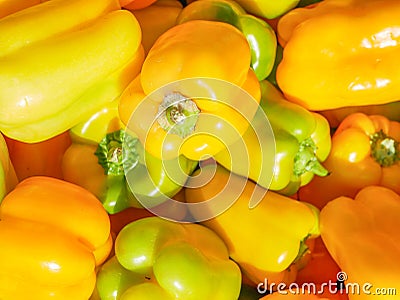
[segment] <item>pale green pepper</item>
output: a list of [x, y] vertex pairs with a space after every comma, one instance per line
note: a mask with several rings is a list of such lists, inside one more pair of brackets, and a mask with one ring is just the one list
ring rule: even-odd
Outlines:
[[168, 300], [182, 299], [189, 300], [207, 299], [220, 300], [227, 300], [238, 299], [241, 287], [241, 273], [237, 264], [229, 258], [227, 247], [215, 232], [199, 224], [185, 224], [168, 221], [157, 217], [148, 217], [133, 222], [125, 226], [118, 235], [115, 242], [115, 255], [100, 268], [97, 278], [97, 292], [100, 300], [131, 300], [135, 299]]

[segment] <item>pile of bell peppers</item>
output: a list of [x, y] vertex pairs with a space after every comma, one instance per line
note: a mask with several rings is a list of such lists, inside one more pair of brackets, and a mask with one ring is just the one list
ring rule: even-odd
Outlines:
[[394, 0], [146, 0], [0, 0], [0, 300], [128, 300], [132, 299], [237, 300], [256, 299], [395, 300], [400, 295], [400, 235], [397, 230], [400, 218], [400, 104], [398, 60], [400, 56], [400, 2]]

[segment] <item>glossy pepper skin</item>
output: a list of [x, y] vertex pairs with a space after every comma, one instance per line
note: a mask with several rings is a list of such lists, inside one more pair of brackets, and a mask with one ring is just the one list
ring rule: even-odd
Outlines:
[[[329, 252], [348, 277], [347, 283], [360, 283], [360, 293], [348, 293], [349, 300], [359, 300], [398, 299], [398, 294], [393, 294], [393, 289], [400, 290], [400, 253], [399, 248], [400, 236], [398, 231], [400, 208], [400, 195], [389, 189], [381, 186], [371, 185], [360, 190], [354, 198], [344, 197], [339, 197], [329, 202], [321, 211], [320, 220], [321, 236]], [[386, 288], [386, 295], [382, 294], [382, 288]]]
[[55, 299], [70, 299], [85, 300], [89, 298], [94, 288], [96, 276], [95, 268], [106, 260], [112, 248], [112, 239], [110, 233], [110, 222], [107, 214], [97, 199], [85, 189], [62, 180], [43, 176], [34, 176], [21, 181], [3, 200], [0, 207], [0, 254], [2, 258], [0, 262], [0, 299], [28, 299], [36, 300]]
[[309, 110], [324, 110], [344, 107], [383, 104], [398, 101], [400, 97], [398, 87], [400, 78], [398, 69], [393, 62], [397, 60], [400, 50], [398, 27], [398, 16], [400, 12], [400, 2], [395, 0], [382, 1], [376, 0], [369, 1], [357, 0], [326, 0], [305, 8], [296, 8], [287, 13], [278, 22], [278, 39], [284, 48], [283, 58], [277, 70], [277, 80], [280, 87], [289, 100], [300, 104]]
[[274, 63], [277, 44], [277, 40], [275, 32], [269, 24], [263, 20], [247, 13], [237, 2], [229, 0], [199, 0], [193, 2], [185, 7], [179, 15], [177, 19], [178, 24], [191, 20], [199, 19], [224, 22], [228, 23], [236, 27], [245, 35], [251, 50], [251, 66], [259, 80], [265, 79], [270, 73], [273, 67]]
[[239, 4], [245, 8], [246, 10], [252, 14], [269, 19], [273, 19], [278, 17], [284, 14], [295, 7], [299, 2], [301, 0], [284, 0], [280, 1], [268, 0], [236, 0]]
[[35, 143], [26, 143], [5, 137], [11, 161], [12, 162], [19, 181], [31, 176], [48, 176], [63, 179], [62, 168], [62, 159], [67, 149], [71, 144], [71, 139], [68, 131], [67, 131], [41, 142]]
[[3, 136], [0, 133], [0, 203], [3, 198], [15, 187], [18, 182], [18, 178], [11, 160], [6, 142]]
[[[124, 130], [124, 126], [119, 117], [118, 110], [119, 101], [113, 101], [91, 116], [85, 121], [72, 128], [70, 134], [73, 141], [64, 154], [62, 161], [63, 176], [65, 180], [82, 186], [90, 191], [99, 198], [108, 213], [114, 214], [130, 207], [144, 208], [135, 196], [147, 197], [154, 202], [154, 206], [158, 205], [163, 197], [174, 197], [182, 187], [188, 175], [196, 168], [197, 162], [188, 160], [181, 156], [175, 160], [186, 174], [181, 177], [172, 179], [168, 174], [165, 165], [172, 162], [164, 162], [146, 153], [136, 136], [129, 134]], [[125, 159], [129, 159], [129, 172], [124, 167]], [[126, 176], [133, 179], [132, 184], [128, 185]], [[124, 156], [123, 149], [129, 149], [128, 155]]]
[[[177, 0], [157, 0], [156, 2], [142, 9], [129, 9], [134, 15], [138, 21], [142, 30], [142, 44], [146, 53], [148, 53], [150, 49], [153, 45], [159, 36], [160, 36], [166, 31], [176, 25], [176, 20], [181, 11], [183, 7], [181, 3]], [[162, 15], [162, 18], [159, 17]]]
[[47, 0], [22, 0], [18, 1], [10, 0], [1, 0], [0, 3], [0, 18], [4, 17], [8, 15], [23, 9], [36, 5], [45, 1]]
[[177, 299], [195, 300], [200, 299], [230, 300], [238, 298], [241, 285], [241, 274], [238, 265], [230, 260], [227, 248], [221, 239], [211, 230], [198, 224], [187, 224], [172, 222], [156, 217], [148, 217], [133, 222], [125, 226], [118, 235], [115, 242], [115, 255], [100, 268], [97, 278], [97, 290], [101, 300], [158, 299], [162, 300]]
[[[228, 247], [230, 256], [239, 265], [246, 276], [256, 284], [264, 281], [267, 276], [270, 282], [278, 282], [287, 280], [285, 270], [290, 267], [299, 255], [302, 242], [310, 236], [318, 235], [318, 211], [309, 205], [271, 191], [265, 193], [260, 203], [251, 210], [248, 205], [256, 186], [253, 182], [241, 176], [231, 173], [220, 165], [205, 165], [201, 171], [204, 176], [214, 174], [206, 184], [199, 187], [185, 189], [185, 198], [188, 203], [198, 203], [206, 201], [218, 196], [222, 199], [237, 199], [234, 203], [222, 213], [201, 223], [213, 230], [221, 237]], [[190, 211], [195, 218], [203, 212], [195, 209]], [[188, 184], [196, 184], [196, 177], [190, 177]], [[224, 188], [227, 184], [230, 179], [230, 187]], [[215, 211], [210, 205], [209, 210]], [[197, 170], [194, 175], [198, 174]]]
[[[121, 10], [116, 0], [83, 1], [79, 0], [66, 1], [56, 0], [45, 2], [12, 14], [0, 19], [0, 29], [2, 33], [0, 41], [0, 108], [0, 129], [6, 136], [24, 142], [33, 143], [43, 141], [68, 130], [104, 104], [118, 97], [133, 78], [131, 71], [136, 68], [134, 58], [140, 47], [141, 39], [140, 25], [129, 11]], [[82, 10], [86, 13], [75, 13]]]
[[332, 148], [330, 153], [323, 165], [331, 174], [325, 177], [315, 177], [309, 184], [300, 189], [298, 195], [299, 199], [312, 203], [318, 207], [321, 208], [329, 201], [337, 197], [342, 196], [354, 197], [359, 190], [369, 185], [380, 185], [394, 190], [395, 192], [400, 193], [400, 156], [399, 152], [400, 130], [400, 123], [379, 115], [366, 115], [362, 113], [353, 113], [344, 119], [336, 130], [332, 137]]
[[121, 6], [127, 9], [132, 10], [137, 10], [144, 9], [148, 7], [154, 3], [158, 1], [159, 0], [120, 0], [120, 2]]
[[[331, 148], [331, 140], [329, 124], [325, 118], [318, 114], [311, 112], [300, 106], [287, 100], [271, 82], [265, 80], [260, 83], [262, 92], [260, 106], [267, 117], [273, 131], [275, 142], [275, 158], [272, 162], [268, 157], [272, 152], [264, 147], [274, 147], [274, 145], [260, 145], [256, 132], [258, 127], [249, 128], [243, 136], [243, 140], [251, 157], [247, 164], [245, 160], [232, 162], [230, 155], [225, 149], [214, 157], [220, 164], [238, 174], [248, 177], [262, 186], [271, 190], [290, 195], [296, 193], [299, 188], [309, 183], [315, 175], [326, 176], [329, 172], [320, 164], [327, 158]], [[230, 151], [234, 151], [240, 147], [233, 146]], [[268, 175], [273, 168], [272, 180]], [[268, 126], [263, 123], [259, 126]]]
[[[173, 27], [160, 36], [147, 55], [142, 67], [141, 74], [133, 80], [121, 96], [120, 105], [121, 120], [139, 137], [147, 152], [158, 158], [171, 159], [181, 154], [192, 160], [201, 160], [206, 155], [213, 155], [225, 146], [221, 141], [229, 143], [238, 137], [232, 135], [232, 130], [241, 134], [249, 125], [249, 121], [257, 109], [260, 93], [258, 80], [250, 66], [251, 53], [247, 40], [239, 30], [230, 24], [205, 20], [192, 20]], [[240, 97], [226, 97], [227, 85], [242, 89], [243, 94], [249, 93], [253, 98], [247, 103]], [[158, 114], [159, 109], [162, 113]]]

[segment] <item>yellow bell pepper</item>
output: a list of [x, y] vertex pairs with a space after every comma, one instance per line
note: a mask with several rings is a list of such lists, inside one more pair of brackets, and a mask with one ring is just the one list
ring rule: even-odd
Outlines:
[[278, 25], [278, 39], [284, 48], [282, 60], [277, 69], [277, 81], [279, 86], [289, 100], [298, 103], [311, 110], [325, 110], [343, 107], [373, 105], [394, 102], [400, 100], [400, 92], [398, 88], [400, 81], [400, 71], [396, 63], [400, 54], [400, 38], [399, 29], [400, 2], [396, 0], [381, 1], [377, 0], [325, 0], [304, 8], [295, 8], [280, 18]]
[[398, 229], [400, 225], [400, 195], [385, 187], [371, 185], [362, 189], [354, 198], [344, 197], [339, 197], [331, 201], [321, 210], [320, 219], [321, 236], [329, 252], [341, 268], [347, 285], [346, 291], [350, 300], [392, 300], [399, 299], [400, 283], [400, 235]]
[[[279, 282], [287, 280], [286, 271], [304, 251], [303, 243], [309, 236], [315, 236], [319, 235], [318, 220], [319, 211], [313, 206], [261, 188], [257, 190], [255, 183], [241, 176], [231, 173], [219, 165], [208, 164], [201, 169], [200, 177], [193, 176], [189, 179], [185, 191], [185, 198], [188, 203], [199, 203], [203, 202], [204, 206], [190, 206], [190, 211], [196, 220], [202, 220], [202, 224], [214, 230], [222, 239], [228, 247], [231, 258], [238, 263], [246, 276], [255, 283], [261, 283], [267, 278], [269, 282]], [[254, 208], [250, 209], [248, 205], [251, 198], [261, 194], [262, 192], [262, 201]], [[212, 178], [205, 184], [201, 184], [201, 178]], [[205, 219], [205, 214], [214, 217]], [[196, 171], [193, 175], [199, 175], [200, 171]]]
[[225, 147], [224, 142], [228, 144], [239, 138], [238, 133], [242, 135], [257, 110], [260, 97], [260, 85], [254, 72], [250, 67], [251, 54], [249, 45], [243, 34], [235, 27], [227, 23], [202, 20], [192, 20], [173, 27], [160, 36], [149, 52], [143, 64], [141, 73], [128, 87], [121, 96], [120, 105], [121, 119], [139, 138], [148, 152], [157, 158], [171, 159], [183, 154], [189, 159], [198, 160], [218, 152]]
[[179, 15], [177, 19], [178, 24], [192, 20], [198, 19], [214, 21], [225, 22], [234, 26], [240, 30], [245, 36], [248, 41], [251, 51], [251, 66], [259, 80], [265, 79], [271, 72], [273, 68], [275, 60], [277, 44], [277, 40], [275, 32], [271, 26], [265, 21], [260, 18], [254, 16], [247, 13], [244, 8], [234, 1], [230, 0], [203, 0], [196, 1], [191, 4], [186, 6]]
[[21, 181], [3, 200], [0, 207], [0, 299], [9, 300], [44, 300], [48, 299], [67, 300], [87, 300], [95, 289], [96, 267], [100, 265], [106, 260], [112, 249], [112, 240], [110, 230], [110, 221], [106, 212], [96, 197], [83, 188], [59, 179], [42, 176], [34, 176]]
[[45, 140], [66, 131], [106, 103], [118, 97], [135, 75], [130, 72], [136, 68], [135, 53], [140, 49], [141, 37], [140, 27], [135, 17], [129, 11], [121, 10], [117, 0], [99, 0], [95, 1], [73, 0], [69, 1], [59, 0], [52, 0], [22, 10], [0, 19], [0, 129], [5, 135], [17, 140], [32, 143]]

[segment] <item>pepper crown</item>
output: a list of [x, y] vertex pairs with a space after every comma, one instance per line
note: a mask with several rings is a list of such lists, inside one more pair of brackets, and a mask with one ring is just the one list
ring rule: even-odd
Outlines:
[[195, 102], [191, 99], [185, 96], [178, 92], [172, 92], [174, 93], [167, 94], [160, 105], [158, 111], [158, 116], [157, 120], [162, 128], [170, 133], [175, 134], [183, 138], [189, 135], [194, 131], [198, 118], [200, 111]]
[[307, 138], [301, 142], [299, 146], [299, 150], [296, 155], [294, 159], [294, 175], [299, 176], [307, 172], [311, 172], [319, 176], [325, 176], [329, 174], [328, 170], [325, 169], [316, 156], [316, 152], [317, 148], [314, 142], [311, 138]]
[[[138, 139], [129, 135], [123, 130], [120, 130], [107, 134], [98, 145], [95, 154], [98, 158], [98, 162], [104, 169], [104, 173], [107, 175], [124, 175], [124, 168], [131, 168], [135, 167], [139, 160], [139, 155], [137, 151], [136, 144], [138, 143]], [[126, 147], [122, 147], [125, 142]]]
[[98, 145], [95, 154], [98, 158], [98, 163], [102, 166], [107, 177], [106, 181], [105, 181], [103, 193], [100, 199], [104, 207], [108, 213], [113, 214], [121, 211], [129, 207], [129, 203], [131, 194], [128, 190], [126, 182], [125, 172], [127, 169], [134, 168], [139, 162], [139, 156], [137, 148], [138, 139], [131, 136], [123, 130], [119, 130], [108, 134], [107, 134]]
[[383, 167], [387, 167], [397, 163], [400, 159], [399, 142], [394, 139], [386, 134], [381, 130], [375, 133], [370, 136], [371, 155], [377, 163], [378, 163]]

